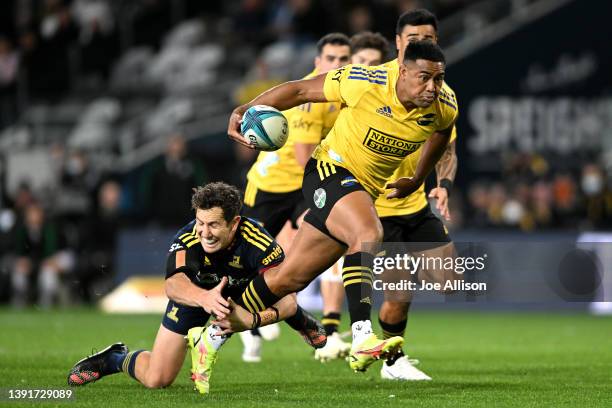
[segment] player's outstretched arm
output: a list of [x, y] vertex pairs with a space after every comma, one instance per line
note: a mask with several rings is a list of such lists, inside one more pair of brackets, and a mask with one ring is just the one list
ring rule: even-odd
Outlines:
[[442, 131], [434, 132], [428, 139], [422, 147], [422, 152], [413, 177], [402, 177], [392, 183], [388, 183], [386, 189], [393, 189], [393, 191], [387, 195], [387, 198], [402, 198], [407, 196], [416, 191], [425, 180], [428, 175], [433, 169], [445, 150], [449, 142], [453, 125]]
[[287, 82], [270, 89], [261, 94], [250, 102], [235, 108], [230, 117], [227, 132], [230, 138], [239, 143], [250, 148], [254, 147], [243, 138], [240, 132], [240, 124], [243, 115], [246, 110], [252, 106], [257, 105], [268, 105], [282, 111], [309, 102], [326, 102], [323, 87], [326, 75], [325, 73], [312, 78]]
[[296, 314], [297, 306], [296, 297], [294, 293], [284, 297], [273, 306], [263, 311], [256, 313], [251, 313], [236, 303], [230, 298], [229, 300], [231, 311], [225, 318], [217, 318], [214, 323], [222, 329], [224, 329], [216, 334], [228, 334], [252, 329], [258, 327], [266, 326], [288, 318]]
[[456, 153], [456, 142], [452, 141], [448, 145], [439, 161], [435, 166], [437, 178], [437, 186], [430, 191], [429, 197], [436, 199], [436, 207], [444, 219], [450, 221], [449, 202], [449, 193], [457, 171], [458, 159]]
[[165, 280], [165, 291], [168, 298], [176, 302], [187, 306], [202, 307], [207, 313], [212, 314], [220, 318], [225, 317], [230, 311], [228, 302], [223, 297], [221, 293], [228, 281], [227, 277], [223, 277], [220, 283], [212, 289], [208, 290], [203, 289], [193, 284], [189, 278], [183, 273], [178, 273]]

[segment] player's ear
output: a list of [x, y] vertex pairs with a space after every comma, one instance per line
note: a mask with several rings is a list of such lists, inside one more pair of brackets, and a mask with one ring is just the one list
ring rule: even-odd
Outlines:
[[237, 228], [239, 221], [241, 217], [238, 215], [236, 215], [230, 222], [230, 229], [234, 230], [235, 229]]

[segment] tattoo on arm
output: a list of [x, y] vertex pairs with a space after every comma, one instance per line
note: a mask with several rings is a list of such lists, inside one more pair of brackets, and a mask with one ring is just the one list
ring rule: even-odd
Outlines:
[[454, 181], [455, 176], [457, 171], [458, 160], [456, 154], [455, 141], [448, 144], [442, 156], [438, 162], [435, 167], [436, 171], [438, 185], [440, 184], [440, 180], [445, 179], [452, 181]]

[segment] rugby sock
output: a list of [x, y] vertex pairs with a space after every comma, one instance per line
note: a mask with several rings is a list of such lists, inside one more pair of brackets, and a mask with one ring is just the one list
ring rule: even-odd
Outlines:
[[256, 313], [262, 311], [278, 302], [280, 298], [270, 291], [262, 274], [253, 279], [243, 293], [242, 296], [242, 302], [251, 313]]
[[135, 372], [135, 366], [136, 360], [139, 354], [146, 350], [137, 350], [135, 351], [129, 352], [126, 356], [122, 364], [122, 370], [125, 374], [126, 373], [132, 377], [132, 378], [136, 379]]
[[359, 252], [345, 256], [342, 274], [343, 284], [345, 289], [350, 316], [352, 324], [358, 321], [369, 320], [372, 301], [372, 270], [374, 259], [374, 255], [364, 252]]
[[286, 319], [285, 320], [285, 321], [290, 327], [299, 332], [299, 331], [303, 329], [304, 323], [303, 325], [304, 319], [303, 310], [298, 304], [297, 308], [296, 313], [292, 316]]
[[109, 372], [107, 373], [112, 374], [120, 372], [123, 363], [128, 353], [116, 351], [109, 354], [106, 358], [106, 366]]
[[325, 313], [321, 321], [325, 329], [326, 335], [329, 336], [333, 333], [338, 331], [338, 327], [340, 323], [341, 314], [335, 312]]
[[[379, 323], [382, 329], [383, 333], [383, 338], [386, 339], [391, 338], [389, 337], [399, 336], [403, 337], [404, 335], [407, 324], [407, 318], [398, 323], [393, 324], [385, 322], [379, 318]], [[397, 359], [404, 356], [403, 350], [400, 349], [396, 354], [388, 358], [385, 362], [386, 365], [391, 366], [394, 364]]]
[[219, 350], [219, 349], [227, 340], [230, 337], [226, 335], [216, 335], [215, 332], [223, 330], [219, 326], [212, 324], [207, 327], [205, 331], [205, 335], [212, 346], [215, 350]]

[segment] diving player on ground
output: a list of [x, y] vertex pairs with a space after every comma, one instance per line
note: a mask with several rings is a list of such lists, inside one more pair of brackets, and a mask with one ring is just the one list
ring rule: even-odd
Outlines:
[[315, 319], [297, 305], [293, 295], [285, 297], [272, 307], [265, 309], [257, 297], [241, 298], [241, 294], [255, 278], [279, 266], [284, 259], [284, 252], [267, 231], [252, 220], [238, 215], [241, 207], [240, 193], [235, 187], [222, 183], [211, 183], [197, 189], [192, 198], [192, 206], [195, 210], [195, 219], [178, 232], [168, 254], [165, 288], [169, 301], [154, 343], [152, 351], [138, 350], [130, 352], [123, 343], [116, 343], [99, 352], [76, 363], [68, 375], [68, 384], [75, 386], [84, 385], [108, 375], [123, 372], [134, 378], [148, 388], [161, 388], [171, 384], [182, 367], [186, 351], [185, 335], [191, 349], [193, 378], [197, 391], [208, 394], [210, 376], [220, 348], [229, 337], [217, 334], [221, 329], [213, 324], [203, 329], [211, 314], [223, 319], [230, 311], [227, 296], [236, 299], [241, 306], [250, 309], [257, 305], [261, 312], [251, 315], [253, 328], [285, 319], [313, 348], [322, 347], [325, 343], [324, 330]]

